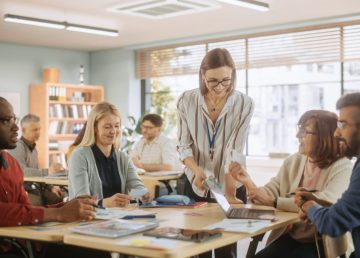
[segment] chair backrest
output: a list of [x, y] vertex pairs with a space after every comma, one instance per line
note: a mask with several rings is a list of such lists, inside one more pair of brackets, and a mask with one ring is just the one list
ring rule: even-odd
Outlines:
[[325, 257], [328, 258], [335, 258], [343, 256], [346, 252], [348, 248], [348, 244], [346, 234], [345, 234], [338, 237], [331, 237], [327, 235], [322, 235], [322, 239], [324, 248]]

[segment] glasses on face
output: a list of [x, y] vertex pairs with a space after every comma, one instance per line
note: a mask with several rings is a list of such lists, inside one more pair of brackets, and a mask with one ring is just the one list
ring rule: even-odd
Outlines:
[[298, 129], [298, 135], [301, 137], [303, 137], [307, 135], [317, 135], [317, 133], [315, 132], [309, 131], [299, 126]]
[[219, 81], [215, 79], [208, 80], [206, 77], [206, 81], [209, 87], [215, 88], [216, 87], [220, 84], [225, 87], [229, 87], [231, 85], [231, 81], [233, 81], [229, 78], [226, 78], [220, 81]]
[[337, 128], [342, 129], [343, 129], [348, 126], [356, 126], [360, 125], [359, 123], [349, 123], [346, 121], [341, 121], [341, 120], [337, 122]]
[[157, 126], [151, 126], [141, 125], [141, 129], [146, 130], [150, 130], [156, 127]]
[[0, 122], [5, 125], [8, 126], [15, 125], [13, 124], [18, 124], [19, 120], [19, 118], [15, 116], [11, 116], [13, 117], [6, 117], [0, 118]]

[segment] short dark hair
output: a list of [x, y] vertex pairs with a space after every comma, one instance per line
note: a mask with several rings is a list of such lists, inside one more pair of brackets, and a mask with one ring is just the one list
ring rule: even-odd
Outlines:
[[236, 67], [232, 57], [228, 50], [223, 48], [215, 48], [207, 53], [203, 59], [199, 70], [199, 87], [202, 95], [206, 95], [208, 92], [208, 90], [205, 83], [203, 79], [203, 76], [207, 70], [219, 68], [224, 66], [228, 66], [232, 69], [231, 80], [231, 84], [228, 89], [228, 93], [232, 94], [236, 85]]
[[334, 133], [337, 127], [337, 116], [335, 113], [324, 110], [311, 110], [304, 113], [299, 120], [298, 125], [303, 126], [309, 119], [314, 119], [317, 132], [317, 147], [314, 151], [313, 155], [314, 161], [317, 165], [321, 169], [329, 167], [331, 165], [340, 158], [342, 157], [340, 150], [339, 143], [334, 136]]
[[163, 120], [161, 116], [157, 114], [149, 114], [145, 115], [142, 119], [142, 122], [147, 121], [149, 121], [157, 127], [161, 127], [163, 123]]
[[354, 92], [356, 93], [351, 93], [343, 95], [337, 102], [336, 104], [336, 108], [339, 109], [349, 106], [358, 106], [356, 107], [360, 108], [360, 92]]

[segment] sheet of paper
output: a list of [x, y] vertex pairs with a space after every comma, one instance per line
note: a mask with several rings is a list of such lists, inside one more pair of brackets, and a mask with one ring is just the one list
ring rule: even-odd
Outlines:
[[133, 199], [141, 198], [143, 196], [147, 193], [148, 193], [148, 190], [146, 189], [132, 189], [129, 194], [132, 198]]
[[158, 238], [146, 236], [133, 236], [135, 237], [131, 237], [124, 240], [119, 240], [116, 244], [124, 246], [136, 246], [154, 249], [171, 249], [180, 242], [178, 241], [180, 240], [175, 240], [163, 238]]
[[253, 233], [261, 229], [266, 227], [271, 224], [271, 220], [259, 220], [239, 219], [225, 219], [217, 223], [208, 226], [204, 229], [209, 229], [222, 228], [225, 230], [223, 231], [231, 232], [252, 233]]
[[152, 215], [155, 213], [138, 209], [130, 209], [110, 208], [108, 209], [98, 209], [96, 212], [96, 219], [108, 220], [111, 219], [119, 219], [123, 218], [127, 216], [141, 216]]

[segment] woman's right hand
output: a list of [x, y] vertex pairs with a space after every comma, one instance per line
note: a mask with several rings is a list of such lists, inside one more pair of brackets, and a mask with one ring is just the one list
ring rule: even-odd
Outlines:
[[130, 203], [131, 197], [132, 196], [124, 194], [118, 193], [110, 197], [103, 199], [103, 205], [105, 208], [118, 207], [124, 207], [128, 205]]
[[206, 177], [204, 171], [202, 169], [198, 169], [198, 170], [195, 174], [194, 183], [197, 188], [202, 191], [205, 191], [205, 181]]

